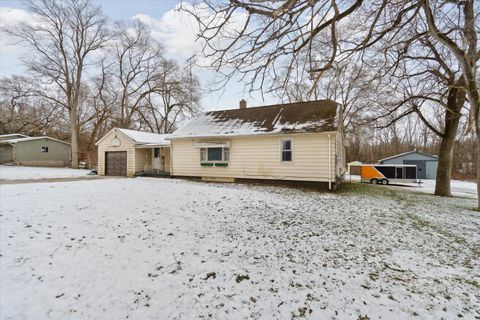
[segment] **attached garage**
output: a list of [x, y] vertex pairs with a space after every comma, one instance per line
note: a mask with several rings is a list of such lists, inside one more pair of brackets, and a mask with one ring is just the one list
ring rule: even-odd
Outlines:
[[110, 151], [105, 153], [105, 163], [106, 161], [105, 170], [105, 175], [114, 176], [127, 176], [127, 151]]
[[99, 175], [120, 176], [126, 176], [131, 177], [137, 175], [169, 175], [171, 158], [170, 157], [170, 142], [167, 140], [168, 134], [159, 134], [137, 131], [120, 128], [115, 128], [111, 130], [96, 143], [98, 147], [98, 163], [97, 170]]

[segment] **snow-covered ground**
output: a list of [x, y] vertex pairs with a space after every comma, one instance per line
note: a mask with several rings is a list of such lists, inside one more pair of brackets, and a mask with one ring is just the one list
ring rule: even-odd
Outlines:
[[8, 166], [0, 165], [0, 180], [31, 180], [46, 179], [65, 178], [86, 177], [90, 170], [84, 169], [59, 168], [57, 167], [38, 167], [16, 166]]
[[[464, 197], [477, 198], [477, 187], [476, 183], [467, 181], [455, 180], [451, 180], [451, 191], [453, 196]], [[408, 183], [395, 185], [396, 188], [404, 188], [416, 192], [421, 192], [426, 193], [433, 194], [435, 189], [435, 180], [421, 180], [421, 184], [412, 184]], [[351, 182], [360, 182], [360, 176], [356, 175], [352, 175], [351, 177], [347, 175], [344, 181]], [[384, 186], [387, 187], [393, 187], [391, 186]]]
[[[472, 182], [456, 180], [451, 180], [451, 191], [453, 196], [465, 197], [469, 197], [476, 198], [477, 196], [477, 187], [476, 183]], [[433, 194], [435, 189], [435, 180], [421, 180], [420, 186], [417, 184], [411, 185], [413, 191], [428, 193]]]
[[0, 195], [0, 304], [1, 319], [288, 319], [304, 317], [311, 319], [470, 319], [480, 316], [480, 214], [472, 210], [476, 200], [465, 198], [446, 199], [380, 186], [355, 184], [346, 191], [335, 194], [293, 189], [232, 184], [211, 184], [171, 179], [138, 178], [134, 179], [108, 179], [54, 183], [2, 185]]

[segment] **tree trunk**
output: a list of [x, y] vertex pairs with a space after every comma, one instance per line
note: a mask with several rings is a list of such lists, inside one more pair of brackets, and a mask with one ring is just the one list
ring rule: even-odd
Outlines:
[[76, 110], [72, 110], [70, 111], [71, 133], [71, 167], [77, 169], [79, 168], [78, 154], [79, 152], [79, 129], [78, 118]]
[[477, 210], [479, 210], [480, 212], [480, 164], [478, 163], [480, 160], [480, 133], [478, 130], [477, 132], [477, 161], [476, 165], [477, 169], [476, 171], [477, 177]]
[[451, 187], [450, 185], [453, 159], [453, 148], [461, 115], [461, 110], [465, 102], [466, 92], [460, 87], [463, 83], [462, 79], [455, 84], [455, 87], [450, 88], [449, 91], [447, 105], [448, 108], [445, 113], [445, 129], [441, 139], [441, 143], [439, 151], [439, 157], [436, 180], [434, 195], [443, 196], [451, 197]]
[[453, 155], [454, 136], [448, 138], [444, 137], [441, 143], [439, 153], [437, 173], [436, 177], [435, 190], [434, 194], [440, 196], [444, 196], [451, 197], [451, 186], [450, 186]]
[[476, 21], [475, 8], [474, 0], [465, 1], [464, 12], [465, 17], [464, 26], [464, 33], [468, 44], [468, 48], [467, 52], [462, 52], [463, 56], [459, 57], [461, 52], [454, 52], [458, 59], [462, 68], [463, 73], [466, 80], [466, 88], [470, 106], [473, 112], [476, 137], [477, 151], [477, 210], [480, 210], [480, 165], [478, 164], [480, 153], [480, 96], [479, 87], [477, 83], [478, 57], [477, 45], [478, 39], [478, 33]]
[[90, 136], [89, 142], [88, 142], [86, 150], [87, 158], [87, 162], [88, 168], [92, 168], [92, 159], [91, 152], [92, 154], [92, 149], [94, 145], [97, 135], [100, 124], [95, 122], [93, 130]]

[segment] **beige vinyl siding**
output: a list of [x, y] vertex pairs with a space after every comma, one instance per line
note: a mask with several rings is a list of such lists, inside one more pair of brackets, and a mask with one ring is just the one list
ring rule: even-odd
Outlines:
[[[334, 180], [335, 174], [335, 132], [331, 132], [330, 137], [332, 150], [329, 152], [328, 133], [303, 134], [239, 137], [225, 139], [215, 138], [214, 141], [230, 141], [230, 159], [228, 167], [201, 167], [200, 162], [200, 149], [193, 146], [193, 142], [207, 142], [209, 139], [173, 139], [172, 144], [173, 170], [172, 174], [176, 176], [191, 176], [262, 179], [271, 179], [328, 182], [329, 176]], [[281, 162], [281, 152], [280, 141], [287, 138], [291, 138], [293, 143], [293, 162]], [[329, 153], [331, 158], [329, 162]]]
[[117, 138], [121, 141], [120, 146], [117, 147], [111, 146], [111, 141], [115, 136], [115, 132], [116, 131], [112, 130], [103, 138], [98, 145], [98, 166], [97, 170], [99, 175], [105, 175], [105, 152], [112, 151], [127, 151], [127, 176], [134, 176], [135, 170], [135, 145], [133, 141], [118, 130], [117, 134]]
[[161, 156], [164, 156], [165, 158], [164, 167], [164, 171], [169, 172], [170, 170], [170, 165], [171, 161], [170, 156], [170, 148], [168, 147], [163, 147], [161, 150]]
[[338, 159], [336, 171], [338, 177], [344, 174], [346, 169], [345, 149], [343, 141], [343, 137], [341, 132], [337, 132], [336, 135], [336, 152]]
[[148, 149], [138, 148], [140, 149], [135, 149], [135, 173], [143, 172], [146, 167], [144, 166], [147, 164], [151, 165], [152, 161], [151, 157], [148, 153]]

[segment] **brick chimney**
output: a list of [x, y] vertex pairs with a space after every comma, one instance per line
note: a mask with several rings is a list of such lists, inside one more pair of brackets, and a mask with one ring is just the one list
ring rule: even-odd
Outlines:
[[241, 100], [240, 100], [239, 104], [239, 108], [242, 109], [246, 109], [247, 107], [246, 101], [243, 99]]

